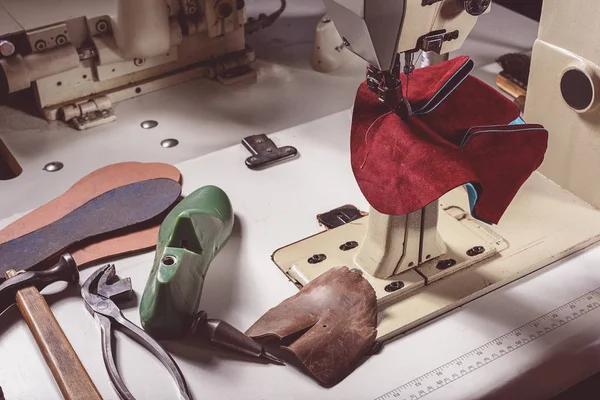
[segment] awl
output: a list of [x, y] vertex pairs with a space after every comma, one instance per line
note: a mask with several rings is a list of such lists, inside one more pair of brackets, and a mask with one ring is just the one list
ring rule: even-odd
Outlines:
[[235, 352], [241, 353], [258, 358], [262, 358], [280, 365], [286, 365], [283, 361], [265, 350], [264, 347], [251, 338], [228, 323], [224, 321], [216, 319], [209, 319], [205, 312], [201, 311], [196, 317], [195, 321], [193, 322], [191, 331], [192, 335], [201, 337], [213, 344], [230, 349]]

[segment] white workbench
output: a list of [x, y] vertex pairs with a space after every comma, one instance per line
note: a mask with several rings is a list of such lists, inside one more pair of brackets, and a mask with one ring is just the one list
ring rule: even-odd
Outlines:
[[[364, 63], [358, 59], [328, 76], [312, 71], [309, 62], [315, 25], [324, 11], [319, 0], [292, 1], [283, 17], [270, 29], [250, 37], [258, 56], [259, 79], [257, 84], [226, 88], [205, 79], [158, 92], [116, 105], [117, 122], [82, 133], [58, 123], [48, 123], [5, 106], [0, 109], [0, 136], [24, 169], [18, 178], [0, 184], [0, 226], [59, 195], [78, 179], [104, 165], [122, 161], [161, 161], [178, 165], [183, 175], [185, 194], [205, 184], [219, 184], [230, 196], [236, 212], [236, 227], [231, 241], [210, 267], [201, 303], [210, 316], [223, 319], [244, 330], [267, 310], [297, 291], [269, 259], [275, 249], [320, 231], [314, 215], [349, 202], [364, 209], [368, 206], [357, 188], [349, 167], [348, 143], [349, 109], [357, 86], [364, 76]], [[386, 345], [382, 353], [370, 359], [339, 385], [326, 390], [295, 368], [255, 363], [206, 348], [196, 348], [177, 343], [166, 343], [176, 358], [196, 399], [286, 400], [291, 399], [373, 399], [577, 297], [600, 286], [600, 251], [594, 248], [475, 301], [413, 333]], [[594, 311], [526, 346], [429, 395], [425, 399], [473, 399], [502, 390], [497, 398], [547, 398], [598, 370], [598, 312]], [[24, 322], [14, 308], [0, 317], [0, 384], [9, 400], [51, 399], [61, 396]], [[537, 32], [537, 24], [495, 5], [492, 13], [483, 17], [460, 53], [471, 55], [478, 67], [475, 75], [493, 84], [496, 58], [508, 52], [530, 50]], [[84, 307], [76, 288], [60, 292], [60, 284], [47, 291], [53, 311], [102, 395], [108, 399], [116, 398], [102, 362], [99, 329]], [[129, 387], [139, 399], [175, 399], [175, 388], [164, 369], [138, 345], [118, 335], [118, 364]], [[249, 171], [243, 164], [248, 154], [239, 141], [244, 137], [256, 133], [270, 133], [278, 145], [296, 145], [301, 158], [260, 172]], [[116, 262], [117, 272], [123, 277], [131, 277], [139, 301], [154, 254], [148, 253]], [[277, 7], [277, 0], [247, 1], [250, 16]], [[66, 168], [54, 174], [41, 169], [49, 161], [62, 161]], [[164, 138], [178, 138], [180, 145], [169, 150], [158, 145]], [[141, 130], [140, 123], [148, 118], [159, 122], [157, 129]], [[140, 323], [136, 307], [123, 311], [134, 323]], [[83, 281], [94, 269], [89, 268], [81, 272]]]

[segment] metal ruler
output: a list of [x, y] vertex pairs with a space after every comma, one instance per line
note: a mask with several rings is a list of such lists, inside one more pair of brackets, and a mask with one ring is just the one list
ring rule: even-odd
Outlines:
[[453, 360], [377, 398], [376, 400], [387, 400], [391, 399], [408, 400], [421, 399], [506, 355], [600, 307], [600, 287], [548, 313]]

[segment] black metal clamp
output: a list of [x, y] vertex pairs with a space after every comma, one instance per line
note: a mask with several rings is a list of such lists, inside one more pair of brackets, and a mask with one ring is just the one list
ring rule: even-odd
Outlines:
[[260, 169], [295, 157], [298, 153], [296, 148], [289, 146], [277, 147], [273, 141], [264, 134], [249, 136], [243, 139], [242, 144], [253, 154], [245, 160], [245, 162], [247, 167], [253, 170]]

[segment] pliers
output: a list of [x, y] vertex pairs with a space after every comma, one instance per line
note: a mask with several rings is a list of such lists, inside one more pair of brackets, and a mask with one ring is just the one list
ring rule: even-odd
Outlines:
[[111, 380], [121, 399], [128, 400], [134, 400], [134, 397], [125, 385], [116, 367], [112, 343], [113, 324], [117, 324], [117, 328], [151, 352], [167, 369], [176, 382], [182, 399], [188, 400], [192, 398], [182, 373], [172, 357], [167, 353], [161, 345], [140, 328], [124, 317], [121, 311], [113, 301], [131, 300], [133, 293], [130, 277], [115, 281], [115, 265], [106, 265], [94, 272], [83, 284], [81, 292], [87, 308], [99, 324], [101, 329], [102, 350], [104, 362]]

